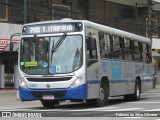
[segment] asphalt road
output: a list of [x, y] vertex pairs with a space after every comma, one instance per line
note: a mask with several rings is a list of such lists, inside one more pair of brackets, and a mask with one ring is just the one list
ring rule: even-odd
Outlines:
[[[153, 89], [142, 94], [141, 93], [141, 97], [140, 101], [132, 102], [125, 102], [122, 97], [110, 98], [109, 103], [109, 105], [102, 107], [98, 108], [90, 106], [89, 104], [83, 103], [72, 103], [68, 101], [62, 103], [58, 106], [53, 107], [55, 108], [44, 108], [39, 101], [26, 102], [22, 102], [17, 99], [16, 94], [16, 90], [0, 90], [0, 111], [3, 112], [3, 116], [5, 116], [7, 112], [11, 113], [13, 117], [17, 120], [21, 118], [19, 117], [30, 117], [34, 116], [41, 117], [41, 116], [45, 118], [46, 116], [51, 118], [54, 117], [54, 120], [57, 119], [68, 119], [66, 120], [75, 119], [76, 116], [76, 120], [80, 119], [82, 120], [82, 118], [95, 120], [93, 119], [115, 120], [119, 120], [124, 119], [122, 120], [134, 119], [138, 119], [143, 120], [141, 119], [148, 120], [160, 120], [160, 85], [155, 87], [157, 89]], [[159, 117], [155, 116], [159, 114]], [[1, 114], [0, 116], [2, 116], [2, 112]]]

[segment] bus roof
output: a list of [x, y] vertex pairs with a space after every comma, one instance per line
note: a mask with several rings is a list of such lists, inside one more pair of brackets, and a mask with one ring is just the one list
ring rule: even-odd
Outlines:
[[149, 38], [145, 37], [135, 34], [131, 33], [121, 30], [107, 26], [103, 25], [88, 21], [85, 21], [86, 26], [96, 29], [100, 30], [100, 31], [115, 35], [121, 36], [129, 39], [136, 40], [142, 42], [151, 43], [151, 40]]
[[99, 30], [103, 32], [115, 35], [121, 36], [132, 40], [136, 40], [142, 42], [151, 43], [151, 40], [149, 38], [145, 37], [135, 34], [131, 33], [121, 30], [107, 26], [100, 24], [96, 23], [86, 20], [75, 20], [68, 18], [69, 19], [55, 20], [45, 21], [39, 22], [29, 23], [24, 25], [24, 26], [33, 25], [38, 25], [43, 24], [54, 23], [61, 22], [59, 23], [68, 22], [81, 22], [85, 24], [85, 26]]

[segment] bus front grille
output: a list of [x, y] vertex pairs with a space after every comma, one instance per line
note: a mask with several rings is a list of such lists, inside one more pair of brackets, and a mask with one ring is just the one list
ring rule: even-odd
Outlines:
[[72, 79], [72, 77], [63, 77], [61, 78], [27, 78], [28, 81], [33, 82], [51, 82], [64, 81], [68, 81]]

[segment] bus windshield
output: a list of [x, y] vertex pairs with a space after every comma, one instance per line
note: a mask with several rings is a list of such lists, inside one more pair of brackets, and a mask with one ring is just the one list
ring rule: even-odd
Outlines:
[[65, 34], [61, 36], [43, 37], [30, 37], [22, 38], [20, 48], [20, 67], [23, 72], [27, 74], [44, 75], [56, 74], [65, 73], [69, 73], [74, 71], [78, 69], [82, 66], [83, 62], [82, 63], [83, 58], [82, 51], [82, 36], [80, 35], [67, 35]]

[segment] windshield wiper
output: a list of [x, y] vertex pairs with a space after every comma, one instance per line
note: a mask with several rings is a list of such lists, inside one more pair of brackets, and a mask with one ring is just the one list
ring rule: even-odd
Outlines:
[[67, 35], [67, 33], [64, 33], [60, 38], [54, 46], [54, 40], [53, 43], [51, 53], [51, 60], [52, 62], [53, 53], [57, 51], [57, 50], [63, 42]]

